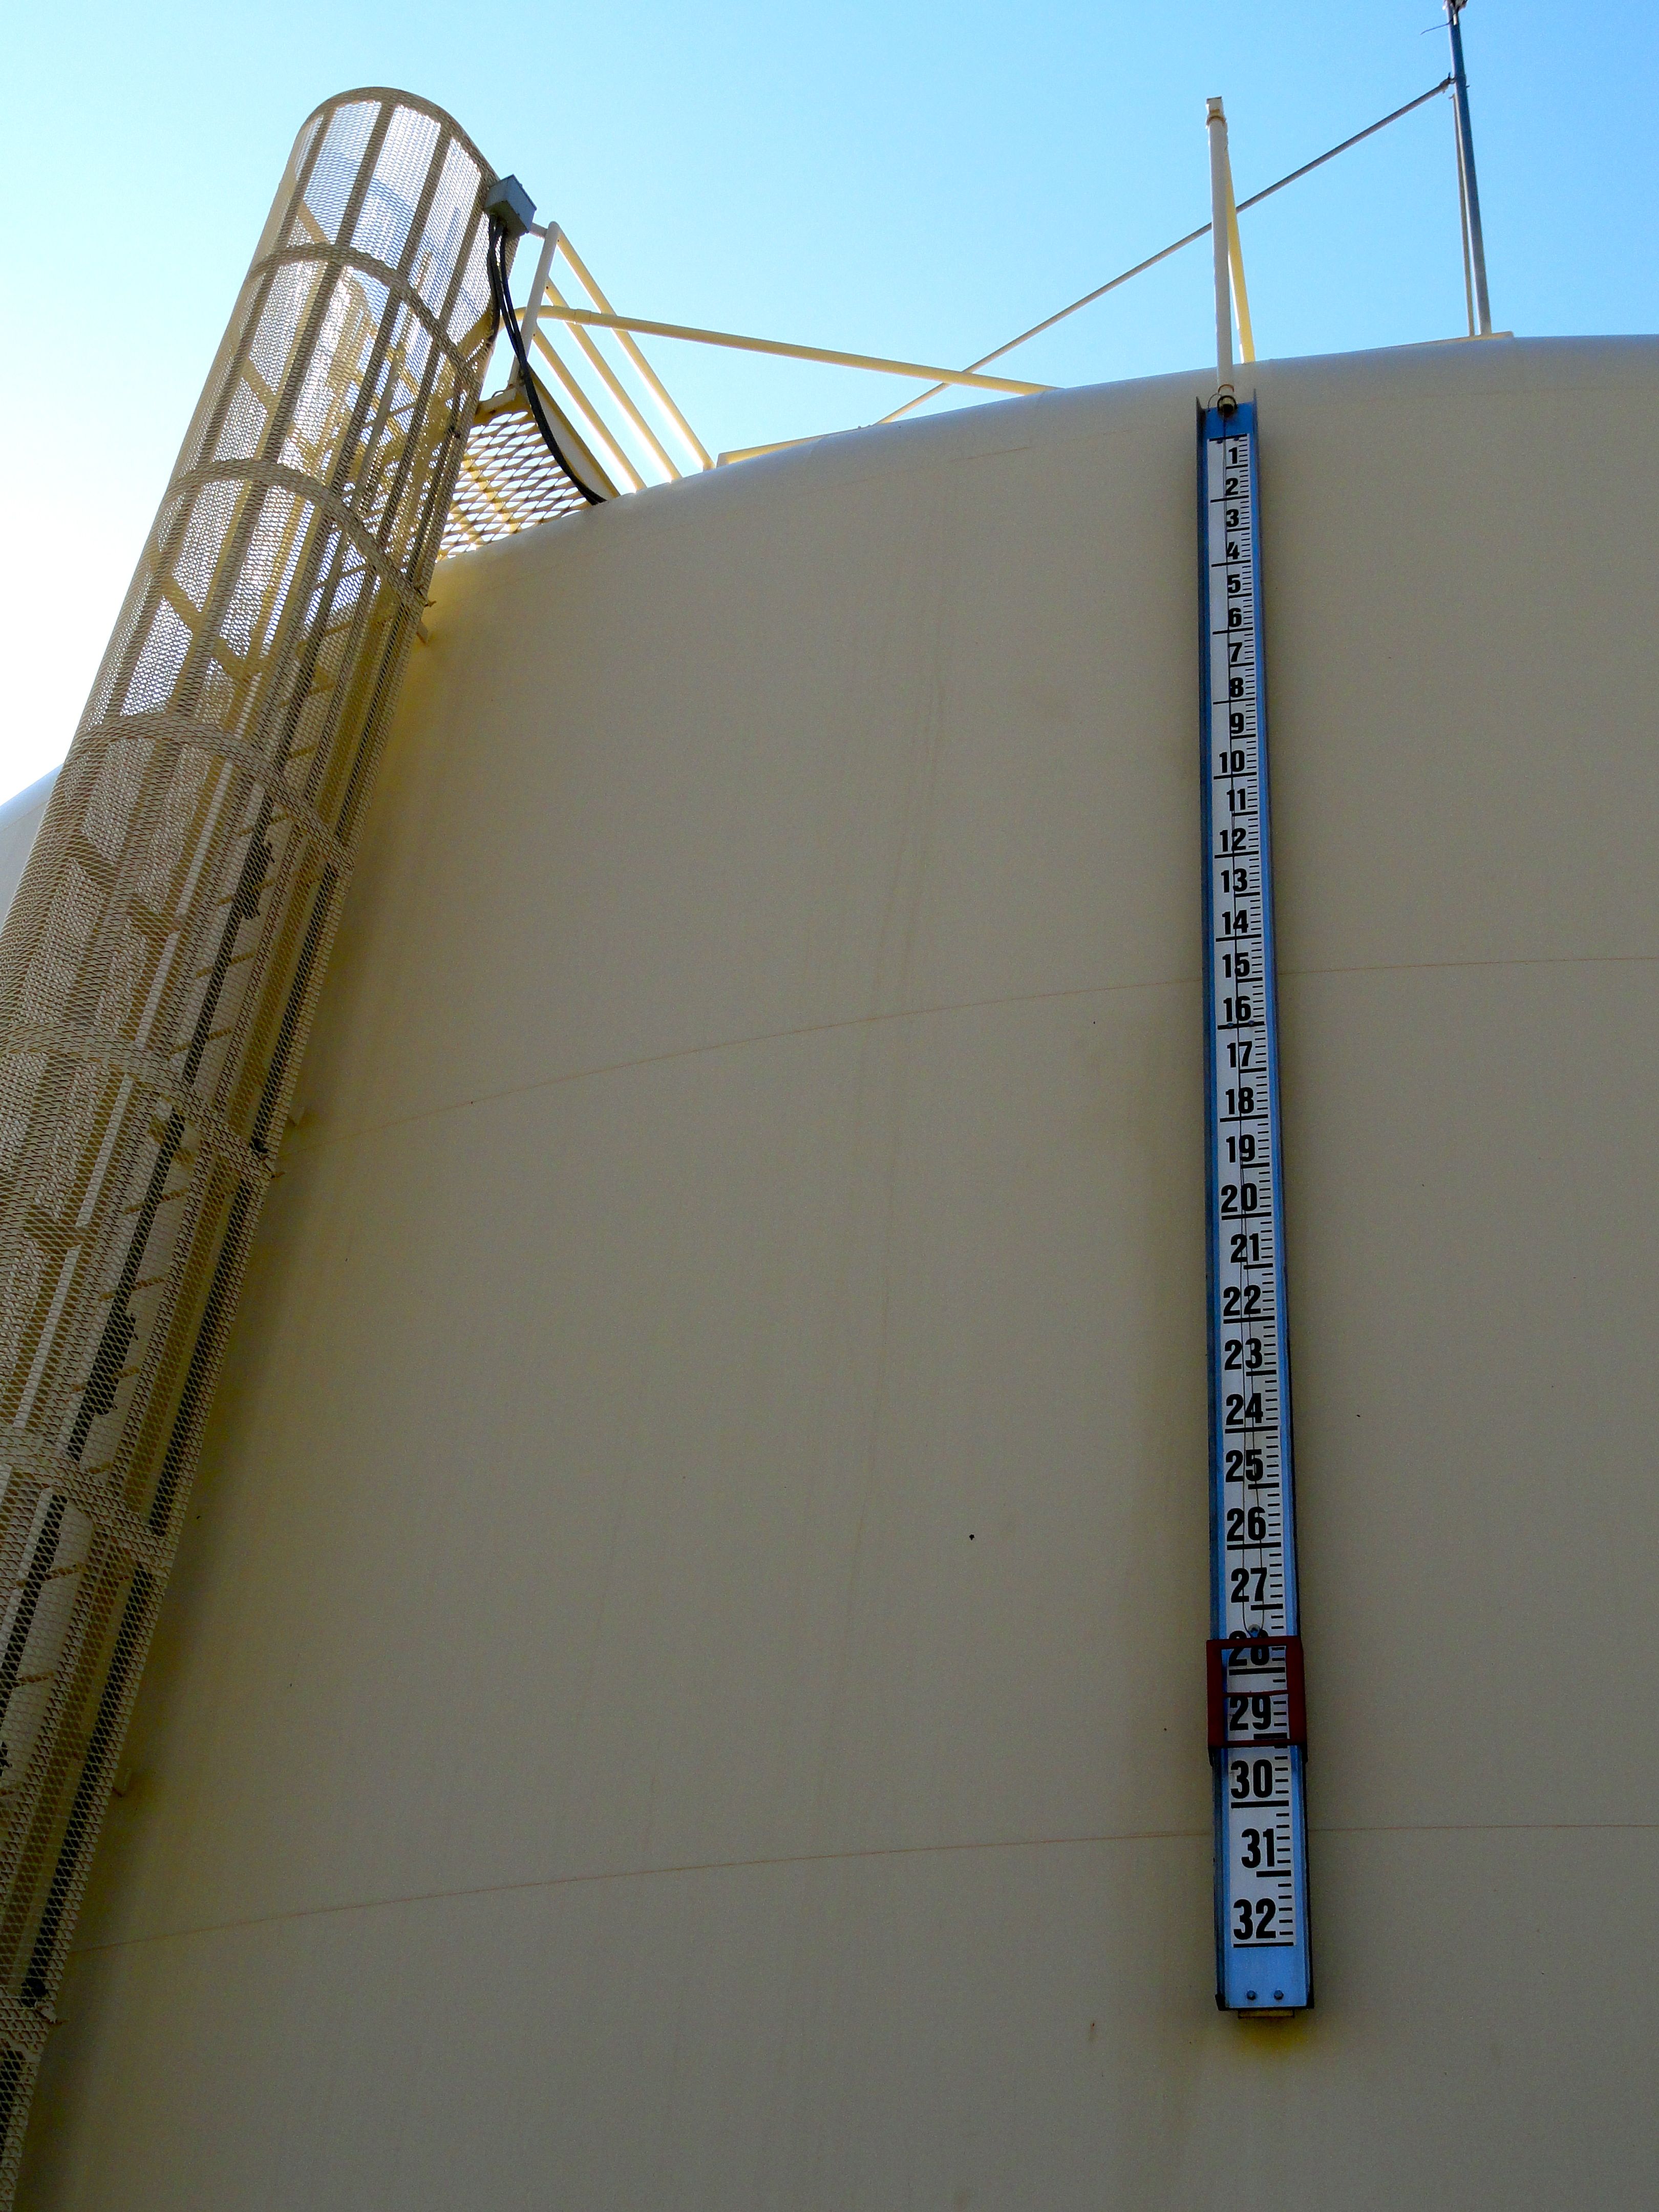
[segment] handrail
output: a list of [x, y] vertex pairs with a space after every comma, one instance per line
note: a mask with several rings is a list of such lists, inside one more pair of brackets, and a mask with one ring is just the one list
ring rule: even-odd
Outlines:
[[[1032, 395], [1052, 388], [1032, 381], [938, 368], [933, 365], [626, 316], [617, 313], [560, 224], [531, 225], [541, 245], [526, 300], [517, 312], [526, 354], [538, 353], [595, 446], [604, 451], [617, 490], [645, 489], [648, 467], [669, 481], [682, 480], [684, 471], [595, 338], [597, 333], [610, 332], [669, 431], [695, 458], [699, 471], [717, 465], [636, 342], [643, 335], [958, 386], [998, 394]], [[561, 254], [593, 306], [581, 307], [562, 289], [555, 270]], [[523, 374], [516, 362], [498, 404], [509, 404]], [[508, 502], [500, 517], [506, 532], [523, 526]], [[562, 327], [576, 349], [567, 357], [552, 341]], [[469, 525], [455, 534], [462, 542], [477, 542], [477, 530]], [[768, 448], [721, 453], [721, 462]]]
[[[655, 458], [673, 480], [680, 480], [683, 473], [650, 427], [586, 329], [576, 324], [572, 329], [572, 334]], [[540, 305], [542, 315], [557, 315], [570, 306], [550, 276], [545, 284]]]
[[[908, 378], [927, 386], [877, 421], [890, 424], [950, 388], [1023, 396], [1049, 392], [1051, 385], [987, 373], [990, 364], [1211, 233], [1210, 222], [1200, 225], [961, 369], [619, 314], [559, 223], [529, 227], [541, 244], [527, 301], [519, 313], [525, 351], [537, 349], [599, 447], [613, 458], [617, 489], [644, 489], [649, 475], [676, 481], [686, 472], [623, 379], [630, 372], [669, 433], [704, 471], [717, 465], [636, 342], [650, 337]], [[1226, 238], [1222, 247], [1238, 311], [1242, 353], [1247, 361], [1255, 357], [1237, 218], [1243, 213], [1445, 93], [1455, 82], [1449, 74], [1427, 90], [1243, 200], [1234, 200], [1229, 165], [1224, 192]], [[562, 290], [555, 272], [560, 254], [592, 306], [584, 307]], [[623, 357], [621, 367], [595, 343], [598, 332], [610, 333]], [[766, 446], [722, 451], [721, 462], [780, 449]], [[552, 342], [558, 328], [566, 333], [568, 360]]]
[[[714, 465], [712, 458], [660, 381], [630, 333], [618, 332], [620, 344], [675, 428], [705, 471]], [[559, 243], [569, 264], [597, 307], [606, 313], [615, 313], [611, 303], [592, 275], [568, 236], [561, 232]]]
[[[989, 352], [969, 366], [978, 370], [1050, 329], [1066, 319], [1209, 234], [1212, 226], [1206, 222]], [[1236, 213], [1244, 212], [1447, 91], [1454, 81], [1449, 74], [1431, 88], [1237, 204]], [[915, 396], [878, 422], [882, 424], [898, 420], [947, 387], [943, 380], [931, 390]]]
[[545, 337], [545, 333], [538, 327], [534, 333], [535, 345], [616, 460], [622, 472], [629, 479], [632, 489], [643, 489], [645, 481], [587, 392]]
[[[613, 315], [612, 305], [560, 223], [530, 226], [543, 241], [526, 304], [518, 313], [526, 348], [536, 347], [615, 459], [629, 489], [643, 489], [647, 478], [620, 439], [629, 439], [666, 481], [680, 480], [685, 471], [590, 333], [574, 320], [577, 314]], [[629, 331], [616, 331], [626, 368], [632, 369], [672, 437], [692, 456], [698, 471], [714, 466], [713, 459]], [[594, 307], [586, 311], [561, 289], [555, 267], [560, 254]], [[582, 358], [567, 362], [554, 347], [543, 321], [562, 324]], [[591, 386], [590, 369], [603, 390]]]
[[1052, 386], [1027, 380], [985, 376], [970, 370], [959, 371], [910, 362], [772, 340], [571, 307], [543, 305], [542, 318], [633, 333], [657, 336], [741, 350], [835, 365], [1015, 395], [1035, 395], [1053, 390]]

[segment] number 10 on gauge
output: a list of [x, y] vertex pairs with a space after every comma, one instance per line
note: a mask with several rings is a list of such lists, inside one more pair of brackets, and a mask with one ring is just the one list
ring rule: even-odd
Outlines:
[[1244, 2014], [1285, 2014], [1311, 2003], [1304, 1791], [1305, 1705], [1296, 1585], [1290, 1382], [1287, 1343], [1266, 705], [1261, 635], [1256, 425], [1254, 403], [1199, 413], [1199, 514], [1202, 682], [1206, 1062], [1207, 1091], [1207, 1280], [1212, 1554], [1211, 1638], [1207, 1649], [1209, 1743], [1215, 1775], [1215, 1862], [1218, 2004]]

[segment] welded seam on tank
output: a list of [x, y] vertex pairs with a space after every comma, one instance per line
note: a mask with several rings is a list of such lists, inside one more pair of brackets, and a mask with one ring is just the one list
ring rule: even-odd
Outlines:
[[1480, 971], [1505, 968], [1521, 969], [1649, 964], [1659, 960], [1659, 954], [1595, 954], [1548, 956], [1512, 956], [1437, 961], [1369, 963], [1304, 968], [1280, 968], [1280, 975], [1311, 979], [1355, 975], [1429, 973], [1457, 970]]
[[380, 1122], [340, 1129], [318, 1138], [318, 1144], [354, 1141], [451, 1114], [533, 1094], [537, 1091], [704, 1056], [888, 1024], [1115, 994], [1197, 988], [1194, 978], [1091, 986], [893, 1011], [691, 1045], [626, 1060], [602, 1063], [444, 1103]]
[[[441, 1103], [380, 1121], [317, 1132], [312, 1141], [313, 1153], [337, 1143], [355, 1142], [420, 1122], [569, 1085], [708, 1055], [888, 1024], [1121, 994], [1196, 989], [1201, 979], [1195, 973], [1187, 976], [1078, 987], [970, 1001], [951, 1002], [810, 1024], [687, 1046], [629, 1060], [601, 1063]], [[1631, 954], [1390, 963], [1370, 966], [1294, 969], [1280, 966], [1280, 981], [1351, 975], [1431, 973], [1443, 970], [1650, 964], [1659, 961], [1659, 955]]]
[[[76, 1946], [76, 1955], [85, 1956], [276, 1926], [292, 1922], [601, 1884], [860, 1862], [1164, 1842], [1209, 1842], [1212, 1830], [1207, 1826], [1113, 1832], [1077, 1836], [873, 1847], [836, 1852], [804, 1853], [576, 1873], [518, 1881], [390, 1895], [283, 1911]], [[1659, 1833], [1659, 1820], [1563, 1822], [1463, 1822], [1399, 1824], [1310, 1824], [1310, 1832], [1323, 1835], [1420, 1834]]]
[[397, 1894], [290, 1910], [88, 1945], [84, 1954], [118, 1950], [313, 1918], [610, 1882], [638, 1881], [658, 1878], [881, 1860], [1201, 1838], [1209, 1836], [1208, 1827], [1140, 1830], [1092, 1835], [868, 1847], [842, 1851], [826, 1851], [582, 1872], [508, 1882]]

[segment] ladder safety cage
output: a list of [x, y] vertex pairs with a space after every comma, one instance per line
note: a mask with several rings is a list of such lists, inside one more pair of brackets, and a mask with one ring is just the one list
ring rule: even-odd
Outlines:
[[386, 735], [426, 593], [495, 329], [484, 264], [486, 162], [444, 112], [398, 92], [372, 88], [330, 100], [303, 126], [0, 936], [0, 2206], [12, 2203], [35, 2077], [189, 1492], [254, 1229], [269, 1187]]

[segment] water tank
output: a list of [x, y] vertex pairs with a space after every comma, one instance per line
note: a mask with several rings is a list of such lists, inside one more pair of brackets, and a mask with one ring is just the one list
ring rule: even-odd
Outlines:
[[1259, 368], [1317, 2006], [1295, 2022], [1243, 2025], [1212, 2001], [1194, 428], [1198, 375], [1053, 395], [836, 439], [569, 517], [440, 566], [239, 1321], [194, 1506], [45, 2066], [23, 2202], [51, 2210], [842, 2212], [1630, 2205], [1651, 2186], [1659, 1860], [1650, 1627], [1659, 1551], [1659, 1182], [1654, 1175], [1659, 656], [1647, 572], [1659, 342], [1479, 343]]
[[53, 769], [0, 805], [0, 919], [9, 908], [33, 847], [58, 775]]

